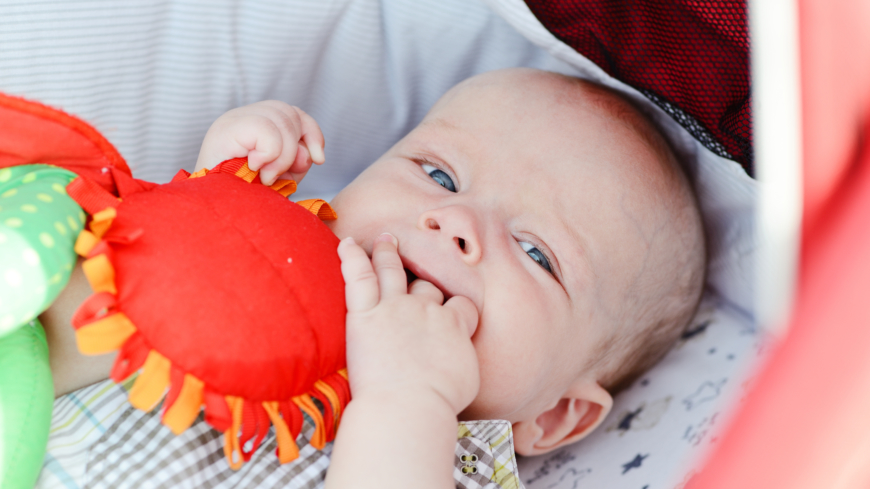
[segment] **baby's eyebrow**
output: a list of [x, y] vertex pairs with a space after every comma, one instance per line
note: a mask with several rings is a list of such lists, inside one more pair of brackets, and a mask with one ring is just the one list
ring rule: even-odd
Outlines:
[[437, 128], [444, 129], [450, 131], [454, 131], [459, 132], [460, 130], [457, 126], [450, 122], [442, 118], [438, 117], [433, 118], [424, 121], [421, 125], [429, 125], [434, 126]]
[[553, 252], [558, 254], [556, 258], [565, 283], [564, 284], [566, 291], [572, 297], [577, 290], [581, 287], [585, 276], [587, 280], [597, 276], [591, 261], [587, 239], [579, 229], [562, 215], [557, 215], [557, 220], [565, 232], [566, 240], [559, 243], [563, 246]]

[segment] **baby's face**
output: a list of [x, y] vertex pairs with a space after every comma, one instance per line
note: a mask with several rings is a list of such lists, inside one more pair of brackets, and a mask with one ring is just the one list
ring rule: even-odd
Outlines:
[[481, 367], [481, 393], [461, 416], [466, 419], [503, 419], [519, 421], [548, 409], [567, 393], [579, 377], [595, 380], [596, 371], [587, 364], [611, 328], [618, 313], [619, 292], [643, 264], [644, 248], [641, 237], [643, 206], [635, 190], [644, 180], [631, 170], [638, 158], [653, 157], [633, 131], [582, 100], [584, 95], [563, 81], [526, 73], [527, 80], [487, 75], [455, 89], [437, 104], [423, 122], [343, 190], [332, 203], [339, 217], [331, 226], [340, 239], [351, 235], [370, 255], [375, 237], [387, 231], [397, 237], [404, 266], [415, 275], [436, 285], [446, 297], [467, 296], [477, 307], [481, 320], [472, 339]]

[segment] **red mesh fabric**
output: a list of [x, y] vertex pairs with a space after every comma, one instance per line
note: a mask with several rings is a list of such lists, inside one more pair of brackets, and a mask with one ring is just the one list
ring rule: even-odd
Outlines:
[[742, 1], [652, 0], [526, 0], [527, 5], [543, 25], [558, 38], [595, 63], [612, 76], [638, 89], [673, 117], [704, 145], [715, 153], [739, 162], [749, 174], [753, 174], [752, 127], [749, 63], [749, 43], [746, 6]]

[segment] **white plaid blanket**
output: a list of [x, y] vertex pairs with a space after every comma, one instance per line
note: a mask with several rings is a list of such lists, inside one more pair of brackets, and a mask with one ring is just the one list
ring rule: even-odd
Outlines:
[[[331, 442], [320, 452], [307, 443], [313, 433], [313, 425], [307, 417], [298, 441], [301, 448], [299, 459], [282, 466], [275, 455], [277, 445], [273, 428], [250, 460], [238, 471], [230, 470], [224, 458], [222, 434], [214, 430], [201, 417], [187, 430], [177, 437], [160, 423], [159, 408], [147, 414], [135, 409], [127, 401], [127, 392], [132, 384], [132, 379], [121, 385], [105, 381], [56, 399], [45, 464], [36, 487], [42, 489], [121, 488], [290, 488], [297, 489], [322, 487], [332, 447]], [[454, 473], [457, 489], [521, 489], [513, 447], [511, 425], [506, 421], [478, 421], [459, 424]]]

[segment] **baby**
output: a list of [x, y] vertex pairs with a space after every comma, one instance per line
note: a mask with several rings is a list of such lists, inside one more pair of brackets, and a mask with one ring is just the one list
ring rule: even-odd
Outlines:
[[[607, 89], [565, 76], [523, 68], [485, 73], [460, 83], [440, 99], [420, 124], [337, 195], [331, 204], [340, 218], [329, 224], [341, 241], [338, 250], [346, 283], [348, 372], [353, 394], [334, 445], [327, 487], [383, 487], [415, 481], [415, 487], [451, 487], [457, 419], [505, 419], [512, 423], [517, 454], [542, 454], [585, 437], [600, 424], [612, 406], [614, 396], [666, 353], [695, 312], [704, 282], [705, 247], [699, 211], [690, 186], [662, 135], [629, 103]], [[204, 141], [197, 167], [211, 167], [226, 159], [245, 155], [267, 185], [285, 173], [299, 181], [313, 163], [323, 163], [323, 137], [315, 122], [300, 110], [277, 102], [260, 102], [228, 112], [214, 123]], [[46, 328], [62, 319], [63, 299], [45, 314]], [[383, 464], [383, 456], [397, 446], [404, 446], [401, 464]], [[112, 361], [104, 359], [92, 369], [91, 381], [106, 377]], [[75, 292], [64, 292], [68, 304], [76, 303]], [[51, 359], [56, 380], [62, 363]], [[62, 355], [63, 349], [50, 344], [51, 355]]]

